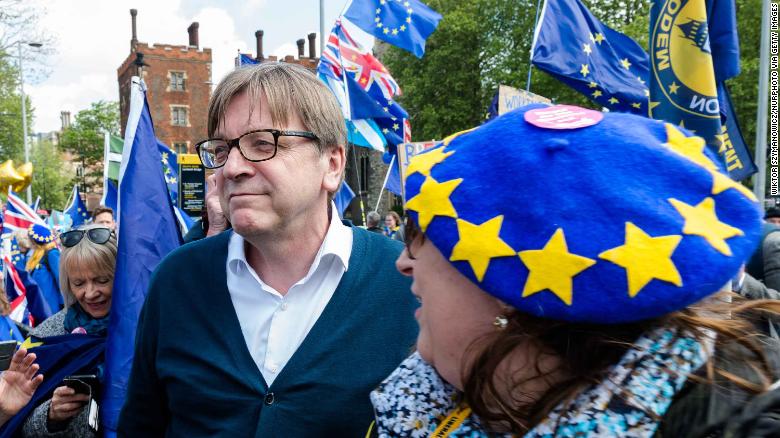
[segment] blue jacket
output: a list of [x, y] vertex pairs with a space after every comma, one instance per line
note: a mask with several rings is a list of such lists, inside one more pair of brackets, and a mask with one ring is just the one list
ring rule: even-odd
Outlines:
[[399, 243], [353, 226], [353, 245], [348, 270], [322, 314], [296, 352], [269, 388], [248, 351], [226, 284], [226, 259], [230, 231], [185, 245], [171, 254], [162, 262], [153, 276], [147, 298], [139, 320], [134, 361], [128, 388], [128, 396], [119, 420], [118, 435], [130, 437], [179, 436], [274, 437], [363, 436], [374, 417], [368, 395], [410, 352], [418, 333], [413, 313], [417, 305], [410, 292], [410, 281], [395, 270], [394, 263], [402, 248]]

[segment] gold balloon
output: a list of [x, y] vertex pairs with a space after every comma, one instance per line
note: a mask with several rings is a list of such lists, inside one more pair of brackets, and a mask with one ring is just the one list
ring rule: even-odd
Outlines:
[[17, 169], [15, 168], [12, 160], [8, 160], [0, 165], [0, 192], [7, 193], [10, 186], [15, 192], [19, 192], [25, 189], [32, 181], [33, 167], [31, 163], [26, 163], [22, 165]]
[[23, 164], [16, 169], [18, 175], [24, 179], [20, 183], [13, 185], [13, 190], [16, 192], [20, 192], [26, 188], [32, 181], [33, 171], [33, 164], [28, 162]]

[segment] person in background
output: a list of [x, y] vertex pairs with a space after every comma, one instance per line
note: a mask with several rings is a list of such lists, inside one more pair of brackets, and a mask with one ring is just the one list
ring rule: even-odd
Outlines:
[[[416, 351], [371, 394], [377, 417], [372, 434], [397, 437], [556, 436], [756, 436], [778, 432], [778, 390], [771, 390], [780, 373], [778, 343], [757, 332], [752, 319], [764, 312], [780, 312], [780, 302], [744, 300], [725, 289], [760, 238], [760, 214], [753, 194], [724, 174], [702, 138], [690, 136], [673, 125], [633, 115], [537, 104], [518, 109], [472, 130], [446, 138], [442, 146], [412, 157], [406, 178], [407, 248], [396, 262], [399, 271], [413, 279], [412, 292], [422, 304], [416, 315], [421, 328]], [[766, 395], [776, 402], [754, 405], [749, 401]], [[748, 424], [741, 420], [748, 416], [763, 418]], [[566, 201], [553, 195], [566, 192]], [[742, 428], [730, 429], [735, 420]]]
[[26, 348], [19, 348], [13, 355], [9, 368], [0, 374], [0, 426], [4, 425], [7, 421], [23, 408], [31, 399], [35, 391], [45, 378], [42, 374], [37, 374], [39, 367], [35, 362], [36, 356], [33, 352], [28, 354]]
[[[101, 225], [89, 224], [61, 234], [60, 238], [63, 248], [60, 268], [61, 274], [61, 286], [65, 300], [65, 308], [47, 319], [29, 333], [39, 338], [75, 333], [83, 333], [103, 337], [107, 335], [112, 296], [117, 250], [117, 238], [113, 231]], [[40, 404], [29, 416], [23, 425], [23, 434], [27, 437], [52, 437], [57, 436], [78, 437], [91, 437], [97, 434], [89, 427], [87, 419], [89, 409], [85, 409], [85, 402], [89, 399], [88, 395], [78, 394], [71, 388], [63, 385], [56, 388], [50, 399]], [[95, 374], [102, 380], [102, 367], [82, 374]]]
[[370, 211], [366, 216], [366, 229], [369, 231], [382, 234], [383, 232], [382, 228], [379, 226], [381, 219], [381, 217], [379, 213], [375, 211]]
[[204, 166], [215, 170], [214, 193], [233, 230], [220, 231], [214, 223], [207, 230], [218, 235], [186, 244], [166, 257], [154, 273], [138, 324], [137, 339], [126, 401], [119, 418], [118, 435], [130, 437], [165, 436], [360, 436], [373, 418], [367, 393], [406, 356], [416, 335], [413, 317], [416, 302], [408, 291], [409, 281], [394, 270], [393, 262], [404, 245], [340, 221], [332, 198], [344, 177], [346, 133], [341, 110], [331, 91], [312, 72], [295, 64], [268, 62], [231, 71], [217, 86], [208, 105], [208, 138], [195, 147]]
[[29, 226], [28, 233], [32, 246], [27, 258], [25, 269], [36, 283], [52, 311], [57, 311], [63, 308], [64, 303], [60, 290], [60, 251], [57, 247], [53, 233], [47, 226], [39, 224]]
[[772, 207], [768, 209], [767, 208], [764, 218], [766, 222], [780, 227], [780, 208], [776, 207]]
[[93, 211], [92, 222], [94, 223], [108, 228], [115, 231], [116, 226], [113, 209], [109, 207], [100, 205]]
[[29, 255], [29, 251], [31, 248], [31, 243], [27, 232], [23, 230], [16, 230], [13, 234], [16, 239], [18, 249], [16, 254], [12, 249], [11, 258], [14, 262], [15, 267], [18, 269], [24, 270], [26, 266], [26, 262]]
[[404, 241], [404, 232], [402, 223], [400, 215], [394, 211], [389, 211], [386, 216], [384, 223], [384, 232], [385, 236], [395, 240]]

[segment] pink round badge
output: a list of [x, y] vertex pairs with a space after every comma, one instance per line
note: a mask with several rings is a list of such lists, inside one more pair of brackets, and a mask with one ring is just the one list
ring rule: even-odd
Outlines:
[[524, 114], [525, 121], [535, 126], [542, 128], [560, 130], [576, 129], [596, 125], [603, 119], [603, 114], [598, 111], [591, 110], [569, 105], [555, 105], [548, 107], [535, 109], [528, 111]]

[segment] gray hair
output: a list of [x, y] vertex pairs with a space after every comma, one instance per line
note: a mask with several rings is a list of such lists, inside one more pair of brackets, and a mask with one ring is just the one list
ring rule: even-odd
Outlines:
[[[70, 289], [69, 281], [70, 273], [74, 270], [78, 270], [87, 267], [101, 274], [105, 274], [114, 277], [118, 244], [116, 235], [112, 233], [108, 241], [104, 244], [97, 244], [93, 242], [85, 235], [75, 246], [63, 248], [60, 260], [60, 288], [66, 308], [76, 302], [75, 297]], [[106, 228], [104, 225], [91, 224], [76, 228], [85, 231], [97, 228]]]
[[278, 62], [267, 62], [244, 67], [232, 71], [220, 81], [210, 99], [208, 109], [208, 136], [213, 136], [219, 126], [224, 120], [228, 106], [235, 96], [245, 92], [254, 106], [249, 112], [258, 108], [261, 92], [267, 100], [272, 122], [275, 127], [282, 127], [289, 123], [289, 117], [293, 114], [298, 115], [306, 129], [314, 133], [320, 140], [318, 147], [321, 153], [325, 148], [344, 146], [346, 142], [346, 129], [343, 114], [333, 93], [311, 72], [305, 68], [294, 64]]
[[370, 211], [366, 216], [367, 224], [365, 224], [369, 227], [371, 226], [375, 226], [379, 224], [381, 220], [381, 216], [378, 212], [374, 211]]

